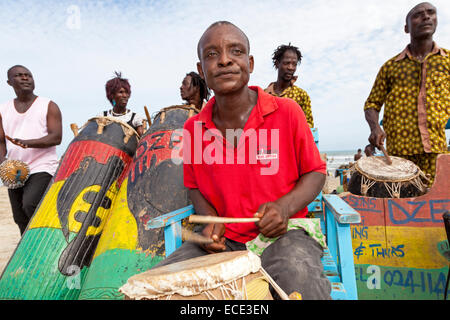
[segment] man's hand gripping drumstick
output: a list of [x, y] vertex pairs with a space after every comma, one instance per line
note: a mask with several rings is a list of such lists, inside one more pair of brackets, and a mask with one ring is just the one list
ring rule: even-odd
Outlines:
[[268, 202], [261, 205], [254, 217], [261, 219], [256, 224], [263, 235], [269, 238], [272, 238], [280, 236], [286, 233], [288, 224], [289, 217], [285, 209], [280, 205], [275, 202]]
[[[207, 238], [212, 239], [213, 243], [204, 243], [200, 245], [203, 249], [209, 253], [215, 253], [222, 252], [226, 250], [224, 233], [225, 233], [225, 225], [222, 223], [208, 223], [202, 231], [202, 235]], [[197, 213], [201, 214], [203, 216], [213, 216], [217, 217], [217, 214], [215, 210], [203, 196], [198, 189], [189, 189], [189, 196], [192, 202]]]

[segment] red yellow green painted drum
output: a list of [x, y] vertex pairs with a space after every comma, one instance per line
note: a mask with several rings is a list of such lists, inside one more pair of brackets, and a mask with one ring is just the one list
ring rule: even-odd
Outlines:
[[140, 140], [133, 161], [127, 169], [127, 173], [116, 198], [113, 204], [113, 210], [104, 228], [88, 274], [82, 288], [79, 299], [125, 299], [118, 289], [132, 276], [152, 268], [165, 257], [163, 229], [155, 229], [145, 230], [144, 226], [151, 219], [190, 204], [186, 189], [183, 184], [182, 152], [182, 134], [176, 129], [182, 129], [185, 121], [191, 116], [199, 112], [196, 108], [186, 106], [175, 106], [162, 109], [156, 116], [152, 124]]
[[119, 187], [118, 183], [125, 168], [131, 161], [136, 149], [138, 141], [137, 133], [126, 124], [100, 117], [89, 120], [79, 134], [74, 138], [63, 156], [59, 166], [10, 261], [4, 271], [0, 280], [0, 299], [77, 299], [90, 265]]
[[443, 215], [445, 211], [450, 209], [450, 154], [444, 154], [437, 157], [437, 174], [433, 185], [429, 191], [424, 195], [412, 198], [379, 198], [358, 196], [350, 194], [344, 197], [345, 201], [361, 214], [361, 223], [352, 226], [352, 242], [359, 299], [409, 299], [430, 299], [443, 300], [449, 264], [448, 256], [450, 251], [443, 221]]

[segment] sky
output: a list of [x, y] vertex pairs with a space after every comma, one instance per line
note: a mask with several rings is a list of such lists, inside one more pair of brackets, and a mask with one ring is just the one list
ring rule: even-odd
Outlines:
[[[334, 150], [355, 150], [368, 144], [369, 129], [364, 117], [363, 107], [379, 69], [383, 63], [403, 50], [409, 42], [409, 35], [404, 32], [405, 17], [408, 11], [421, 1], [401, 0], [343, 0], [339, 1], [311, 0], [235, 0], [121, 1], [73, 0], [69, 1], [37, 0], [0, 0], [0, 44], [0, 80], [0, 102], [5, 102], [15, 97], [14, 91], [6, 82], [7, 68], [17, 64], [24, 65], [30, 69], [35, 79], [37, 95], [48, 97], [60, 107], [63, 118], [63, 140], [57, 151], [59, 155], [63, 154], [73, 137], [70, 127], [71, 122], [81, 126], [90, 118], [111, 107], [105, 96], [105, 83], [114, 76], [114, 71], [120, 71], [130, 82], [132, 92], [128, 107], [144, 116], [144, 105], [152, 115], [164, 107], [183, 103], [178, 90], [186, 73], [196, 70], [197, 57], [196, 48], [199, 38], [208, 26], [217, 20], [228, 20], [242, 29], [249, 39], [256, 66], [248, 84], [264, 88], [278, 76], [272, 64], [272, 53], [278, 45], [290, 43], [299, 47], [303, 56], [301, 64], [297, 69], [297, 85], [307, 91], [311, 99], [315, 125], [319, 130], [319, 149], [323, 152]], [[438, 26], [433, 39], [442, 47], [450, 49], [450, 0], [435, 0], [430, 2], [438, 8]]]

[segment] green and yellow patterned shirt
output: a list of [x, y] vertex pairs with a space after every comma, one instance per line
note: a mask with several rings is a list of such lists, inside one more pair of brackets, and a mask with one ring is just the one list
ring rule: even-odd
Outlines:
[[314, 128], [314, 124], [311, 107], [311, 101], [309, 96], [306, 91], [294, 85], [295, 79], [288, 88], [284, 90], [280, 95], [276, 94], [274, 88], [274, 82], [269, 85], [264, 91], [272, 95], [282, 97], [288, 98], [292, 99], [297, 102], [302, 109], [305, 115], [308, 124], [310, 128]]
[[435, 43], [433, 51], [421, 62], [412, 56], [408, 45], [403, 52], [387, 61], [382, 67], [379, 72], [369, 96], [364, 106], [364, 110], [373, 108], [379, 112], [384, 103], [383, 128], [387, 136], [386, 141], [388, 154], [401, 156], [428, 153], [447, 153], [447, 145], [445, 133], [445, 126], [448, 120], [450, 113], [450, 51], [438, 47]]

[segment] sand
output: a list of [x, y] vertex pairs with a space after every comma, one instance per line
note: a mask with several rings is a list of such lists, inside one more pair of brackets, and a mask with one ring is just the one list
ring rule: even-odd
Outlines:
[[0, 275], [1, 275], [8, 262], [21, 238], [18, 226], [14, 222], [11, 208], [8, 195], [7, 188], [3, 186], [0, 186]]
[[325, 184], [322, 190], [323, 193], [325, 194], [329, 194], [333, 192], [340, 184], [340, 178], [327, 175]]

